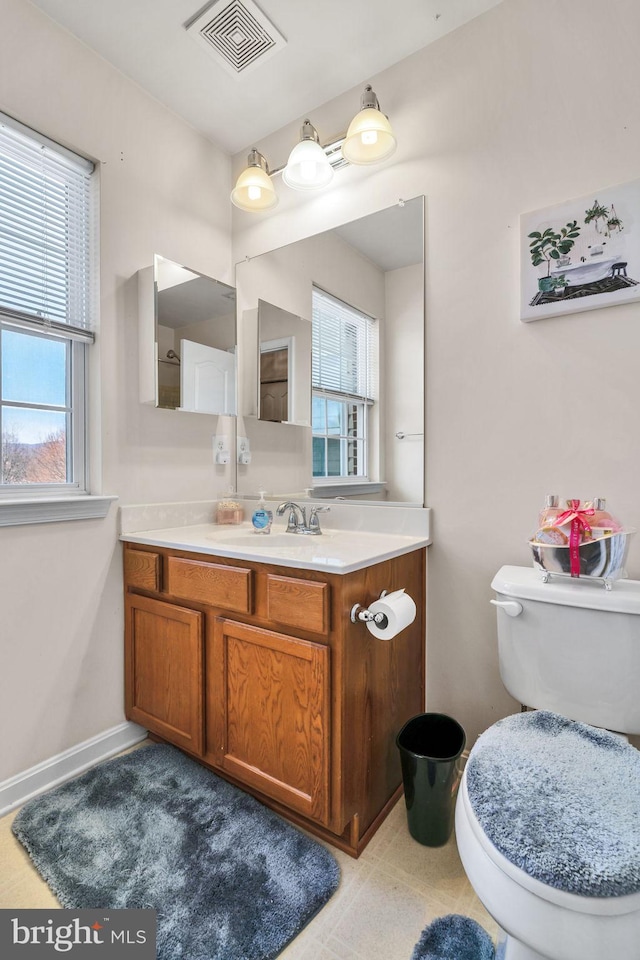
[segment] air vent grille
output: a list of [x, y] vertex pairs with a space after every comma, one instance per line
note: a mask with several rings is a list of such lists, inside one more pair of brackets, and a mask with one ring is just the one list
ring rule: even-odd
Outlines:
[[230, 73], [236, 77], [243, 76], [286, 45], [286, 40], [251, 0], [218, 0], [186, 28], [191, 35], [208, 49]]

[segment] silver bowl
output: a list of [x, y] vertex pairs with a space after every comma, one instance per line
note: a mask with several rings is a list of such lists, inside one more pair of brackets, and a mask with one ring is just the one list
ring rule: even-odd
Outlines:
[[[610, 581], [625, 577], [625, 567], [629, 546], [629, 538], [636, 530], [627, 529], [622, 531], [583, 543], [579, 546], [580, 576], [597, 578]], [[570, 547], [539, 543], [530, 539], [534, 566], [545, 573], [571, 575]]]

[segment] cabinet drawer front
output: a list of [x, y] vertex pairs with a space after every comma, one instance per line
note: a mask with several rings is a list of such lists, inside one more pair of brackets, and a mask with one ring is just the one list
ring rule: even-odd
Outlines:
[[317, 633], [327, 635], [329, 628], [329, 600], [330, 588], [328, 584], [295, 578], [284, 577], [270, 574], [267, 578], [267, 618], [275, 622]]
[[156, 592], [160, 591], [160, 571], [161, 567], [159, 554], [151, 552], [132, 549], [126, 549], [124, 553], [124, 572], [126, 585]]
[[168, 557], [166, 590], [170, 595], [206, 603], [224, 609], [244, 613], [252, 613], [252, 571], [248, 569], [232, 567], [220, 564], [206, 563], [173, 557]]

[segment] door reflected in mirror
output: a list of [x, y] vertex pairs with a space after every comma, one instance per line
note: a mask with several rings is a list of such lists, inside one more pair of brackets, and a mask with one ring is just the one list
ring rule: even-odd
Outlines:
[[219, 415], [236, 415], [237, 406], [235, 288], [186, 268], [157, 254], [154, 261], [155, 339], [157, 360], [156, 405], [164, 408]]
[[311, 322], [260, 299], [258, 309], [259, 365], [259, 383], [258, 416], [260, 420], [310, 426], [311, 392]]

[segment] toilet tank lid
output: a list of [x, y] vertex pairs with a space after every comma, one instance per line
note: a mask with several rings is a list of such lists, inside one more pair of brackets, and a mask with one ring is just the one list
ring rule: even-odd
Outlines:
[[526, 567], [505, 565], [494, 576], [491, 586], [495, 592], [508, 597], [606, 611], [640, 615], [640, 582], [633, 580], [618, 580], [613, 583], [611, 590], [606, 590], [602, 581], [589, 578], [552, 577], [547, 583], [543, 582], [540, 571], [532, 567]]

